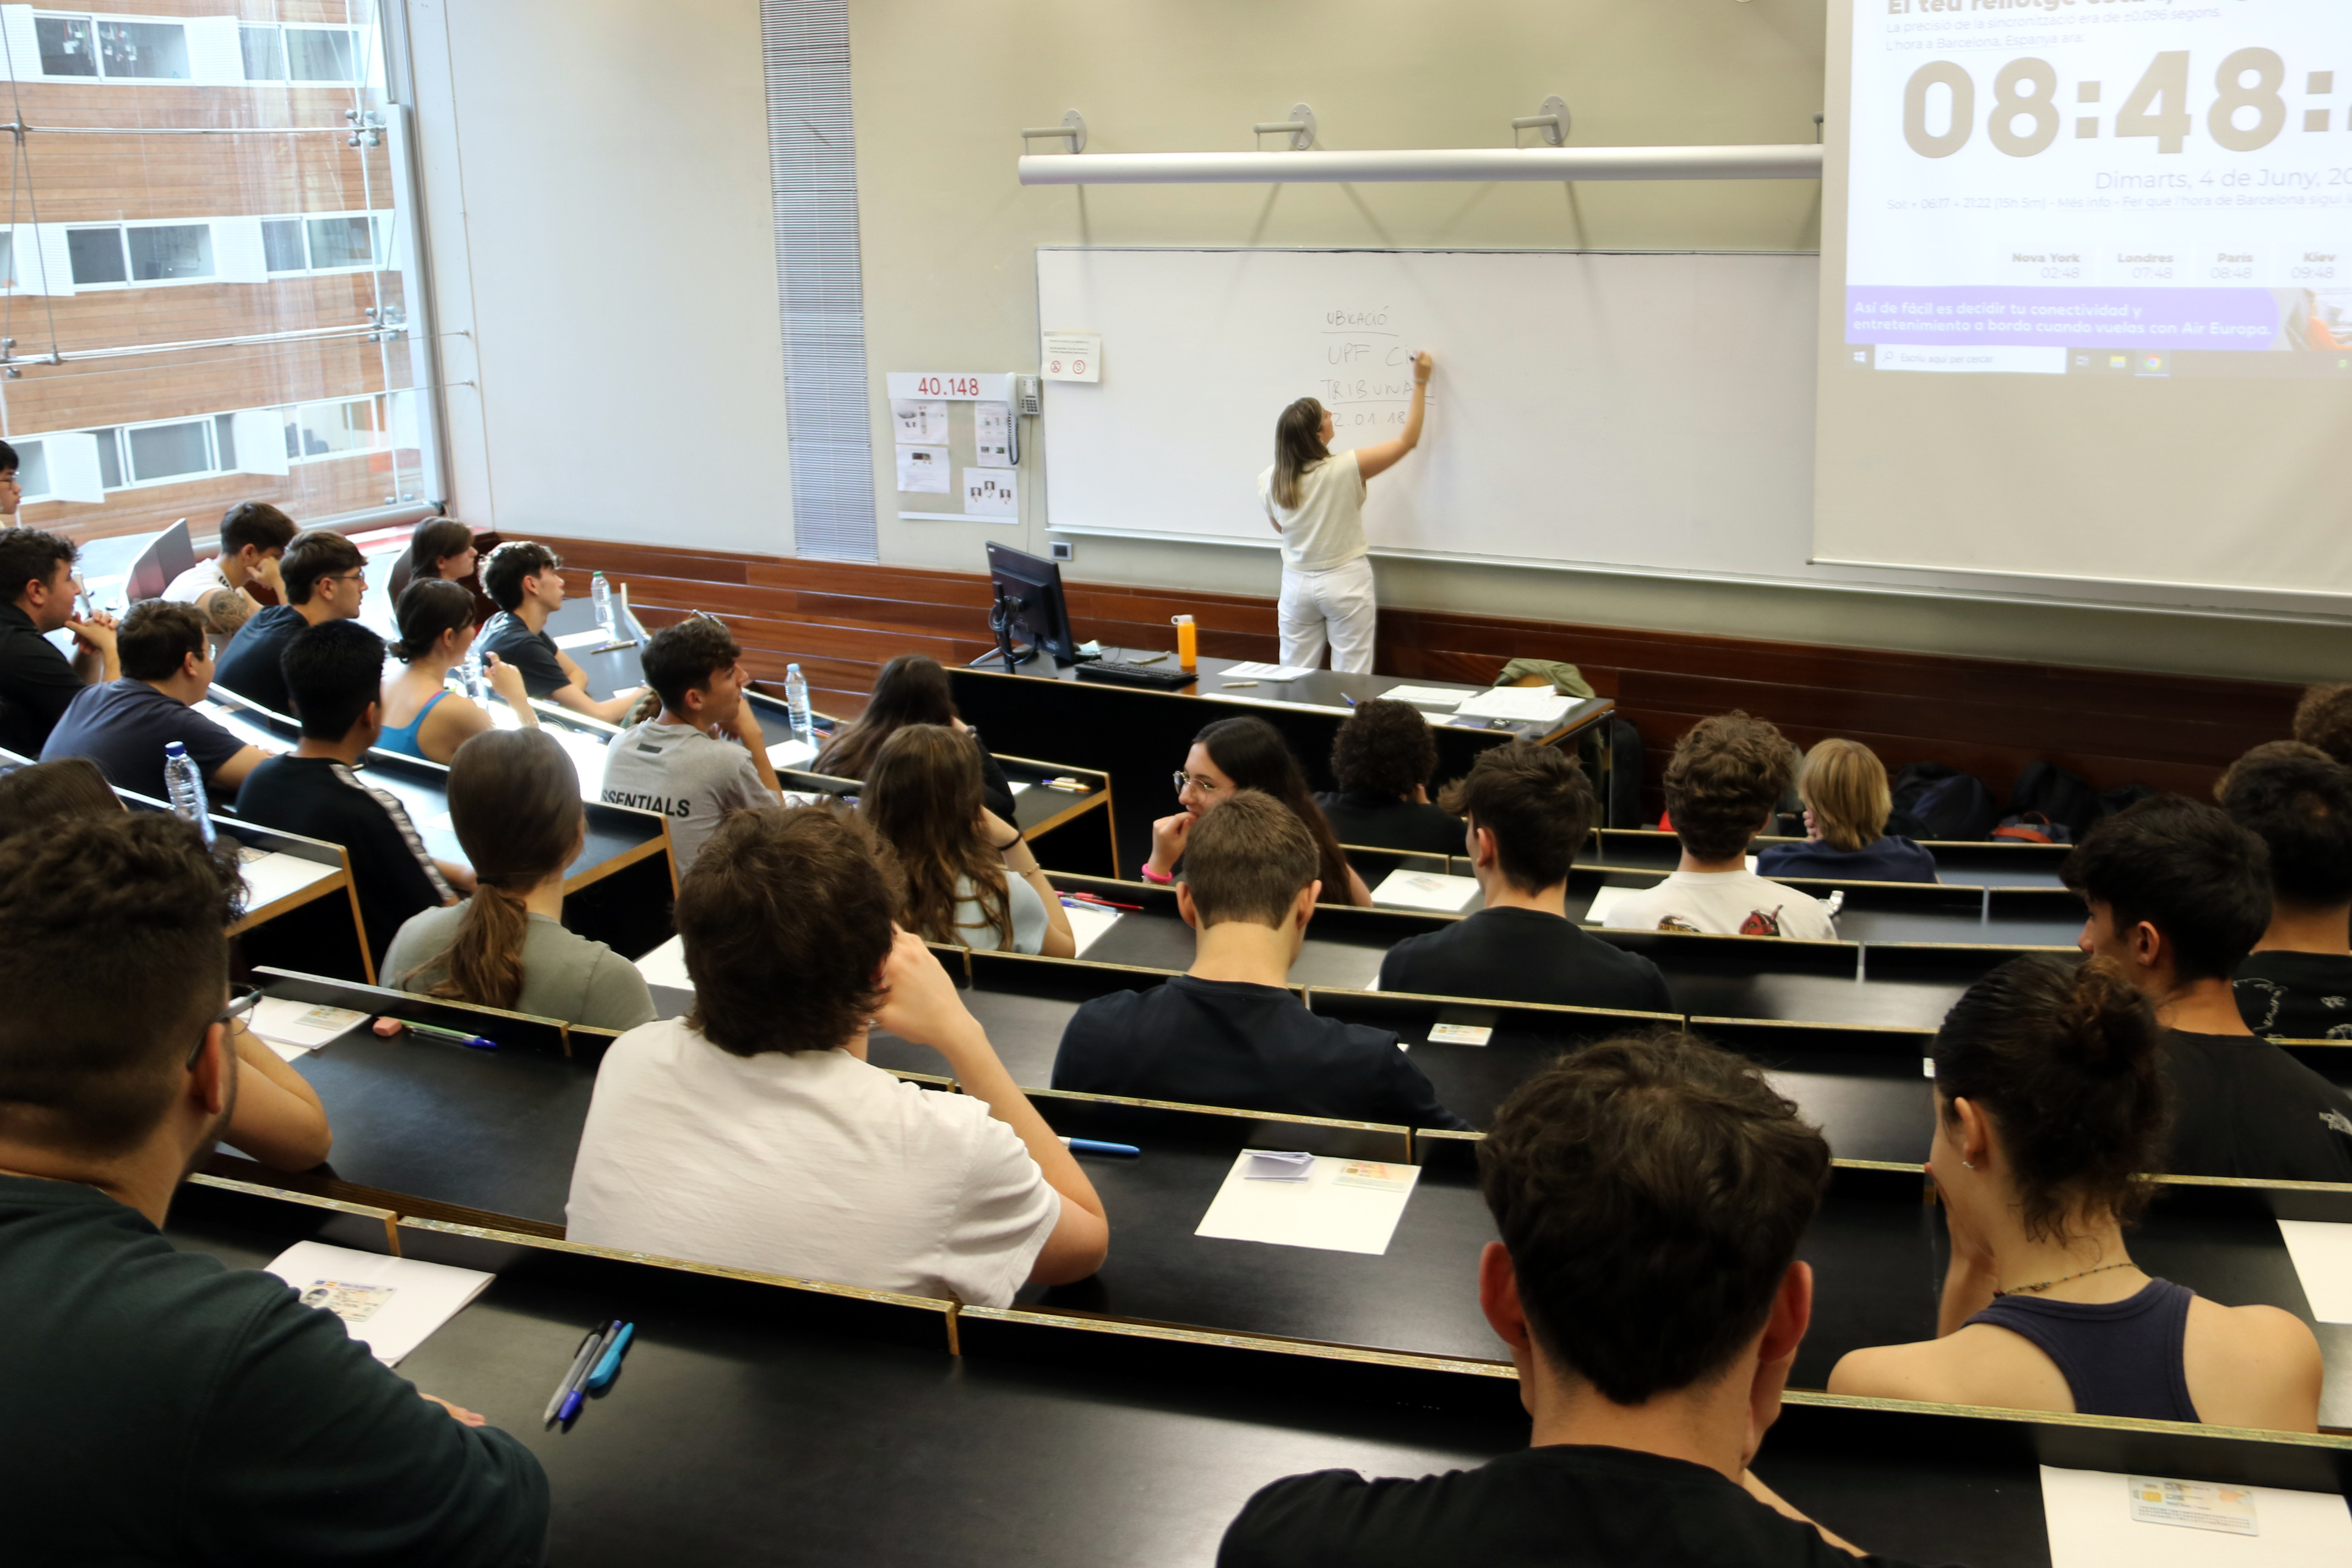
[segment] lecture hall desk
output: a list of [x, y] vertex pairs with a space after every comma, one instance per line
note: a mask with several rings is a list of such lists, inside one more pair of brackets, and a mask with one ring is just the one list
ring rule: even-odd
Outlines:
[[[1333, 1467], [1411, 1476], [1473, 1465], [1523, 1446], [1527, 1431], [1508, 1377], [1433, 1363], [1290, 1352], [1284, 1347], [942, 1304], [662, 1265], [407, 1222], [394, 1232], [403, 1255], [494, 1272], [490, 1287], [401, 1364], [404, 1377], [482, 1413], [534, 1450], [552, 1490], [551, 1561], [591, 1564], [766, 1561], [788, 1541], [794, 1562], [821, 1564], [1024, 1561], [1050, 1568], [1147, 1568], [1210, 1563], [1225, 1523], [1255, 1489], [1282, 1475]], [[2035, 1468], [2038, 1462], [2341, 1491], [2352, 1468], [2341, 1439], [2290, 1443], [2145, 1424], [2058, 1421], [1812, 1398], [1792, 1395], [1756, 1464], [1766, 1481], [1850, 1540], [1916, 1561], [2038, 1568], [2049, 1562]], [[166, 1229], [175, 1246], [255, 1268], [299, 1239], [383, 1251], [382, 1214], [340, 1213], [203, 1184], [184, 1188]], [[566, 1432], [536, 1419], [584, 1328], [615, 1314], [638, 1324], [623, 1373]]]
[[[1329, 789], [1328, 758], [1334, 736], [1353, 701], [1374, 698], [1398, 686], [1436, 686], [1473, 694], [1483, 689], [1452, 683], [1318, 670], [1291, 682], [1262, 680], [1245, 689], [1223, 685], [1224, 673], [1239, 661], [1202, 657], [1196, 684], [1172, 692], [1080, 679], [1075, 665], [1060, 665], [1044, 654], [1009, 676], [994, 659], [949, 671], [961, 717], [986, 734], [992, 746], [1024, 755], [1064, 757], [1108, 773], [1126, 812], [1118, 845], [1121, 874], [1129, 876], [1149, 852], [1150, 822], [1179, 809], [1170, 779], [1182, 765], [1192, 735], [1211, 722], [1232, 717], [1261, 717], [1283, 732], [1316, 790]], [[1570, 746], [1598, 725], [1605, 773], [1609, 765], [1606, 720], [1614, 710], [1612, 699], [1597, 698], [1575, 702], [1557, 725], [1521, 724], [1501, 729], [1436, 724], [1431, 730], [1439, 750], [1438, 779], [1459, 777], [1485, 748], [1516, 737]], [[1109, 649], [1111, 657], [1133, 659], [1153, 650]]]
[[[2070, 847], [1989, 840], [1920, 841], [1937, 859], [1939, 881], [1946, 884], [2000, 888], [2056, 888]], [[1680, 845], [1675, 835], [1645, 828], [1598, 828], [1577, 857], [1580, 865], [1669, 873], [1679, 863]], [[1767, 847], [1804, 842], [1797, 838], [1766, 836], [1752, 841], [1748, 853], [1755, 855]]]
[[[1501, 1353], [1477, 1312], [1473, 1286], [1477, 1248], [1494, 1234], [1472, 1174], [1468, 1136], [1036, 1091], [1033, 1100], [1056, 1132], [1139, 1144], [1142, 1159], [1086, 1161], [1114, 1223], [1113, 1259], [1094, 1280], [1024, 1299], [1042, 1310], [1455, 1359], [1489, 1360]], [[362, 1026], [296, 1063], [322, 1099], [337, 1136], [332, 1163], [303, 1175], [281, 1175], [229, 1154], [215, 1159], [213, 1173], [270, 1187], [391, 1208], [398, 1213], [543, 1237], [561, 1236], [571, 1169], [593, 1088], [594, 1042], [586, 1033], [540, 1021], [312, 977], [268, 975], [270, 993], [477, 1031], [500, 1044], [490, 1052], [411, 1036], [385, 1041]], [[1939, 1235], [1917, 1164], [1845, 1160], [1804, 1250], [1822, 1274], [1817, 1324], [1796, 1369], [1800, 1385], [1818, 1387], [1844, 1350], [1931, 1336], [1942, 1277]], [[1339, 1156], [1421, 1163], [1425, 1172], [1386, 1255], [1374, 1257], [1198, 1237], [1192, 1234], [1239, 1150], [1298, 1147]], [[2138, 1242], [2184, 1283], [2229, 1304], [2264, 1300], [2311, 1318], [2271, 1216], [2352, 1218], [2352, 1188], [2300, 1193], [2252, 1184], [2220, 1192], [2198, 1189], [2156, 1208]], [[2332, 1361], [2352, 1380], [2352, 1331], [2322, 1331]], [[2352, 1426], [2352, 1381], [2339, 1386]]]

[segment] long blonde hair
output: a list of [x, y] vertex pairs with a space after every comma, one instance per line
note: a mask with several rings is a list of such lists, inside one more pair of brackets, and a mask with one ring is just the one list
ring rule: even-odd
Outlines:
[[1326, 411], [1318, 399], [1305, 396], [1286, 407], [1277, 419], [1275, 465], [1272, 484], [1272, 498], [1276, 505], [1287, 510], [1299, 505], [1299, 479], [1307, 471], [1331, 456], [1320, 432]]
[[1823, 840], [1836, 849], [1852, 852], [1865, 848], [1884, 835], [1892, 806], [1888, 776], [1883, 763], [1868, 747], [1840, 737], [1822, 741], [1807, 754], [1798, 784], [1801, 798], [1811, 811]]

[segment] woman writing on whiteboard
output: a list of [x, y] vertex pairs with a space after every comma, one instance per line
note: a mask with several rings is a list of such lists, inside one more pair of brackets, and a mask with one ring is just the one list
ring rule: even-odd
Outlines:
[[1413, 391], [1402, 434], [1391, 440], [1333, 455], [1328, 446], [1334, 433], [1333, 417], [1316, 398], [1302, 398], [1286, 407], [1277, 420], [1276, 463], [1260, 476], [1259, 489], [1268, 518], [1281, 538], [1284, 562], [1278, 608], [1282, 666], [1319, 668], [1328, 639], [1335, 671], [1371, 673], [1376, 624], [1374, 582], [1360, 516], [1368, 481], [1392, 467], [1418, 445], [1423, 428], [1426, 386], [1433, 368], [1432, 356], [1423, 352], [1412, 358]]

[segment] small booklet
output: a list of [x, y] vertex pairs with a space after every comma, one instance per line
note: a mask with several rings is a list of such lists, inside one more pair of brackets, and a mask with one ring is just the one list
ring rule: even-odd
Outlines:
[[1373, 891], [1374, 905], [1427, 910], [1441, 912], [1459, 912], [1479, 895], [1479, 885], [1474, 878], [1420, 871], [1401, 868], [1389, 873]]
[[1492, 688], [1462, 703], [1456, 710], [1459, 717], [1550, 723], [1563, 718], [1575, 700], [1551, 688]]
[[484, 1290], [495, 1277], [491, 1273], [305, 1241], [287, 1249], [267, 1268], [298, 1291], [305, 1305], [331, 1312], [342, 1321], [349, 1337], [367, 1345], [372, 1354], [386, 1365], [395, 1365]]
[[272, 1047], [284, 1059], [292, 1060], [323, 1046], [367, 1021], [367, 1014], [350, 1009], [280, 997], [265, 997], [253, 1008], [248, 1020], [250, 1031]]

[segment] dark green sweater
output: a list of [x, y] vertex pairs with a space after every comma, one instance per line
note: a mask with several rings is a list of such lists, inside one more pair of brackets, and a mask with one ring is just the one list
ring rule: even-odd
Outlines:
[[93, 1188], [60, 1182], [0, 1176], [0, 1530], [8, 1561], [33, 1563], [435, 1564], [436, 1568], [540, 1563], [550, 1510], [545, 1478], [536, 1458], [501, 1430], [465, 1426], [373, 1357], [331, 1314], [301, 1306], [296, 1292], [274, 1276], [176, 1251], [142, 1215]]

